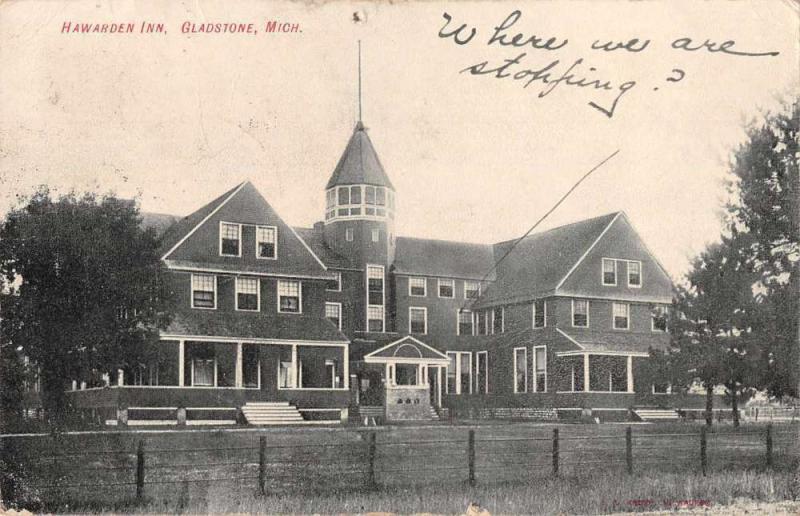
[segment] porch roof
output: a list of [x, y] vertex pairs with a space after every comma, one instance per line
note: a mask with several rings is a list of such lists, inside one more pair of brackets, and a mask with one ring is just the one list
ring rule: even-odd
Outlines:
[[365, 355], [364, 362], [371, 362], [400, 361], [407, 360], [433, 362], [449, 362], [448, 357], [434, 348], [411, 336], [405, 336], [392, 342]]
[[178, 312], [162, 335], [172, 335], [235, 338], [248, 339], [267, 339], [297, 341], [348, 342], [349, 340], [333, 323], [325, 318], [298, 314], [282, 316], [266, 316], [262, 313], [247, 314], [208, 310], [192, 312]]
[[563, 339], [569, 342], [573, 350], [559, 353], [559, 355], [588, 353], [607, 354], [616, 354], [648, 356], [650, 349], [663, 349], [667, 346], [663, 339], [663, 335], [652, 335], [628, 333], [591, 335], [569, 334], [559, 328], [557, 332]]

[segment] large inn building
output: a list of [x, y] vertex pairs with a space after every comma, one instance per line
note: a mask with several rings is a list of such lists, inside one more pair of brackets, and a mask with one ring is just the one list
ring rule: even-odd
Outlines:
[[325, 188], [326, 208], [322, 221], [307, 229], [289, 226], [249, 181], [238, 185], [184, 218], [145, 216], [145, 222], [161, 228], [162, 258], [175, 294], [174, 319], [161, 336], [159, 360], [109, 375], [99, 384], [76, 378], [70, 394], [75, 406], [110, 424], [315, 423], [437, 419], [445, 414], [470, 417], [629, 419], [642, 408], [699, 408], [697, 401], [648, 382], [640, 372], [650, 349], [667, 346], [666, 315], [672, 294], [672, 281], [621, 211], [526, 236], [509, 254], [514, 240], [488, 245], [404, 237], [395, 234], [395, 217], [401, 215], [396, 192], [362, 123], [358, 123]]

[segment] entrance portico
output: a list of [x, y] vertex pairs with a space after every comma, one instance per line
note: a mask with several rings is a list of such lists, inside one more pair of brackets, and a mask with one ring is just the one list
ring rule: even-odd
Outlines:
[[449, 361], [446, 355], [413, 337], [406, 336], [364, 356], [364, 363], [382, 366], [383, 372], [384, 402], [385, 416], [387, 420], [429, 419], [431, 407], [441, 407], [443, 370]]

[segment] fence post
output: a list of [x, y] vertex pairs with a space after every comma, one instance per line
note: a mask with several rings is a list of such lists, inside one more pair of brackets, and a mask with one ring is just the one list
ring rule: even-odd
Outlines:
[[136, 498], [141, 501], [144, 496], [145, 461], [145, 448], [144, 439], [138, 441], [137, 453], [136, 482]]
[[706, 476], [707, 462], [707, 441], [706, 428], [704, 425], [701, 429], [700, 438], [701, 436], [700, 445], [700, 449], [701, 471], [703, 476]]
[[557, 427], [553, 429], [552, 453], [553, 475], [555, 477], [557, 477], [559, 473], [559, 431]]
[[629, 425], [626, 429], [626, 457], [627, 471], [629, 475], [633, 474], [633, 467], [632, 444], [632, 430]]
[[475, 433], [473, 429], [470, 429], [468, 435], [468, 456], [469, 478], [469, 482], [470, 486], [475, 486], [475, 440], [474, 442]]
[[370, 433], [368, 455], [369, 464], [368, 471], [368, 484], [370, 489], [374, 489], [377, 485], [376, 480], [375, 469], [376, 447], [376, 434], [374, 431]]
[[768, 423], [766, 429], [766, 461], [767, 467], [772, 467], [773, 463], [773, 444], [772, 427], [772, 423]]
[[259, 477], [258, 475], [259, 483], [259, 492], [262, 496], [266, 494], [265, 486], [266, 482], [266, 436], [261, 436], [259, 440]]

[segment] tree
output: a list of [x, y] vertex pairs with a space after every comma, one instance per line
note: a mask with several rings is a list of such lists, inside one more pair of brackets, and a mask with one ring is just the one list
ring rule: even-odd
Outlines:
[[42, 399], [46, 416], [52, 423], [60, 423], [65, 413], [66, 403], [65, 389], [70, 379], [136, 365], [154, 353], [159, 329], [165, 327], [169, 318], [166, 308], [169, 295], [164, 286], [155, 232], [141, 229], [138, 209], [133, 201], [122, 200], [110, 195], [99, 198], [93, 194], [69, 194], [54, 200], [43, 186], [23, 204], [10, 212], [0, 228], [0, 273], [13, 288], [0, 308], [2, 340], [20, 348], [41, 369]]
[[784, 105], [780, 112], [765, 115], [760, 123], [751, 124], [747, 131], [748, 139], [736, 150], [731, 164], [729, 188], [733, 198], [727, 207], [730, 223], [740, 231], [750, 236], [749, 246], [743, 247], [744, 255], [759, 275], [756, 288], [763, 296], [762, 315], [764, 322], [755, 335], [765, 350], [762, 358], [767, 376], [766, 388], [771, 395], [777, 397], [800, 395], [800, 355], [797, 350], [800, 337], [800, 302], [800, 173], [798, 162], [800, 158], [800, 98], [791, 103]]
[[710, 246], [693, 261], [692, 268], [686, 277], [687, 285], [678, 288], [671, 326], [672, 343], [677, 352], [672, 358], [673, 376], [688, 375], [688, 379], [699, 381], [706, 390], [706, 424], [712, 424], [713, 392], [716, 385], [724, 385], [731, 404], [734, 426], [739, 424], [738, 405], [758, 388], [763, 377], [760, 373], [761, 353], [753, 334], [761, 321], [759, 301], [751, 289], [758, 276], [741, 252], [750, 238], [733, 230], [730, 236], [723, 236], [721, 242]]

